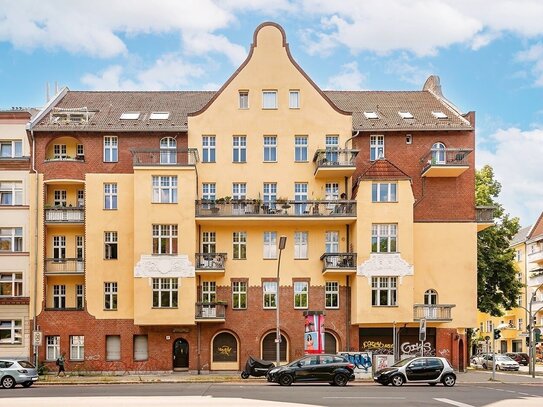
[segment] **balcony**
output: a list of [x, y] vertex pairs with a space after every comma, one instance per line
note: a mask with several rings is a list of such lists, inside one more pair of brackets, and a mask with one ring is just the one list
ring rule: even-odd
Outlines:
[[85, 263], [84, 259], [78, 258], [47, 258], [45, 261], [45, 275], [83, 275], [85, 268]]
[[324, 253], [320, 258], [323, 262], [323, 274], [351, 274], [356, 272], [357, 266], [356, 261], [357, 257], [356, 253]]
[[539, 247], [538, 248], [539, 250], [532, 252], [527, 254], [527, 261], [530, 263], [535, 263], [539, 264], [543, 263], [543, 248]]
[[431, 305], [421, 304], [414, 304], [414, 318], [413, 316], [414, 321], [418, 321], [423, 318], [429, 321], [452, 321], [452, 314], [451, 310], [456, 305], [446, 304]]
[[279, 217], [286, 218], [335, 218], [356, 217], [356, 201], [352, 200], [302, 201], [278, 201], [267, 203], [263, 203], [259, 200], [204, 201], [196, 201], [196, 217], [207, 217], [220, 218], [224, 217], [237, 218], [244, 217], [275, 218]]
[[225, 322], [225, 318], [226, 304], [221, 302], [213, 302], [209, 303], [197, 302], [196, 307], [195, 318], [197, 322]]
[[56, 207], [58, 208], [45, 209], [45, 223], [59, 223], [63, 224], [72, 223], [84, 223], [85, 219], [85, 212], [83, 207]]
[[131, 149], [130, 151], [133, 157], [133, 166], [136, 167], [148, 166], [171, 167], [185, 167], [190, 166], [194, 167], [198, 161], [198, 153], [197, 149]]
[[476, 212], [477, 232], [481, 231], [489, 227], [494, 225], [494, 213], [495, 207], [491, 206], [476, 206]]
[[338, 150], [320, 149], [315, 152], [313, 159], [315, 163], [315, 170], [314, 174], [316, 178], [326, 178], [349, 177], [356, 171], [355, 159], [358, 153], [358, 150], [337, 149]]
[[195, 269], [199, 272], [211, 273], [218, 272], [224, 272], [225, 268], [225, 264], [227, 257], [227, 253], [196, 253], [195, 258], [196, 264]]
[[472, 151], [472, 149], [444, 148], [446, 149], [431, 149], [426, 155], [421, 158], [421, 163], [425, 163], [421, 173], [423, 177], [458, 177], [469, 168], [468, 156]]

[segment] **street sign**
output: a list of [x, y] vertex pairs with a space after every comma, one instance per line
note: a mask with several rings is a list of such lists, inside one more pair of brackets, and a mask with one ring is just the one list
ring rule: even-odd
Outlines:
[[425, 341], [426, 339], [426, 320], [425, 318], [421, 318], [420, 320], [419, 331], [419, 340], [421, 341]]
[[521, 332], [523, 333], [519, 333], [518, 336], [521, 337], [529, 337], [529, 334], [527, 333]]
[[40, 331], [34, 331], [33, 334], [33, 346], [41, 346], [42, 344], [42, 332]]

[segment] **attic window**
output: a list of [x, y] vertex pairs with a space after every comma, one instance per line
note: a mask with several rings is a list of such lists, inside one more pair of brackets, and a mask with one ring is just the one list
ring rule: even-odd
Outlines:
[[368, 112], [364, 112], [365, 117], [368, 119], [377, 119], [379, 118], [376, 112], [370, 111]]
[[150, 115], [150, 119], [153, 120], [165, 120], [169, 119], [170, 112], [152, 112]]
[[440, 119], [446, 119], [449, 117], [446, 114], [441, 111], [432, 111], [432, 114], [435, 118]]
[[398, 113], [402, 119], [413, 119], [414, 117], [411, 112], [405, 111], [406, 112], [399, 111]]
[[140, 116], [140, 112], [124, 112], [126, 113], [122, 113], [120, 117], [121, 120], [137, 120]]

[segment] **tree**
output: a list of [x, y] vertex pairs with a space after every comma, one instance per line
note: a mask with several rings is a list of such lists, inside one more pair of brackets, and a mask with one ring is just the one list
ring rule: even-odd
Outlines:
[[510, 242], [520, 228], [519, 219], [515, 217], [511, 219], [497, 199], [501, 190], [501, 184], [495, 179], [492, 167], [486, 164], [481, 170], [476, 171], [476, 206], [494, 206], [495, 225], [478, 233], [477, 257], [478, 263], [478, 309], [482, 312], [497, 316], [503, 315], [503, 310], [509, 310], [518, 305], [517, 300], [522, 288], [522, 282], [517, 279], [517, 274], [514, 264], [514, 251], [510, 246]]

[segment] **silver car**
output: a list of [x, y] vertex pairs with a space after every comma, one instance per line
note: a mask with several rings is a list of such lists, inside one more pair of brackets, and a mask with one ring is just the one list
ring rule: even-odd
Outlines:
[[9, 389], [14, 387], [15, 385], [20, 384], [24, 387], [29, 387], [38, 380], [38, 374], [34, 365], [27, 361], [19, 359], [0, 359], [0, 386]]
[[[498, 354], [495, 355], [496, 363], [496, 370], [503, 370], [518, 371], [520, 367], [518, 363], [509, 357], [502, 355]], [[485, 369], [492, 369], [493, 365], [493, 360], [492, 355], [488, 355], [482, 366]]]

